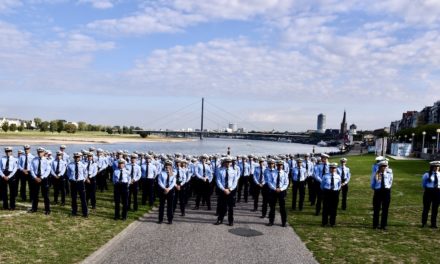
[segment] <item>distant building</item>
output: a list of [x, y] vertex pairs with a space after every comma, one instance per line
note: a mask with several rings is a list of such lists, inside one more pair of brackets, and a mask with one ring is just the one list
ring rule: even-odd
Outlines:
[[409, 111], [402, 113], [402, 120], [393, 121], [390, 125], [390, 131], [392, 135], [398, 132], [403, 129], [412, 128], [423, 125], [430, 124], [440, 124], [440, 100], [433, 104], [433, 106], [426, 106], [421, 112], [415, 111]]
[[357, 126], [355, 124], [351, 124], [353, 125], [350, 125], [349, 135], [356, 135], [357, 133]]
[[238, 126], [237, 123], [229, 123], [228, 128], [232, 130], [232, 132], [236, 132], [238, 130]]
[[393, 135], [397, 133], [400, 129], [400, 120], [396, 120], [396, 121], [391, 122], [390, 129], [390, 134]]
[[343, 119], [341, 123], [340, 134], [340, 138], [342, 139], [346, 139], [348, 130], [347, 127], [346, 116], [346, 112], [344, 109]]
[[325, 133], [326, 127], [326, 116], [322, 113], [318, 115], [317, 122], [317, 133]]

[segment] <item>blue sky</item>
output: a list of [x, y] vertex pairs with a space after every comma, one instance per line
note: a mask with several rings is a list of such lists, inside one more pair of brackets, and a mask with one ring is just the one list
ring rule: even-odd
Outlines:
[[0, 105], [0, 116], [24, 118], [63, 119], [109, 125], [133, 125], [149, 128], [186, 128], [199, 126], [198, 114], [200, 97], [205, 97], [207, 102], [206, 125], [210, 128], [225, 127], [229, 121], [251, 129], [302, 131], [316, 128], [316, 116], [321, 112], [326, 114], [328, 127], [338, 128], [345, 108], [349, 123], [356, 123], [360, 129], [373, 129], [387, 126], [407, 110], [419, 110], [437, 100], [440, 89], [440, 0], [374, 0], [370, 1], [350, 0], [160, 0], [154, 1], [126, 0], [0, 0], [0, 89], [3, 101]]

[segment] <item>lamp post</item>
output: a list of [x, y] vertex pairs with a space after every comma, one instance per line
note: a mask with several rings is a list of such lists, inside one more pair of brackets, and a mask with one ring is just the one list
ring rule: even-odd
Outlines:
[[415, 133], [410, 134], [412, 135], [412, 141], [411, 139], [412, 143], [412, 150], [414, 153], [414, 141]]
[[422, 153], [424, 153], [425, 140], [426, 132], [427, 131], [423, 131], [422, 134], [423, 135], [422, 140]]
[[435, 144], [436, 136], [432, 136], [432, 152], [430, 153], [434, 154], [435, 149], [435, 145], [433, 144]]
[[440, 129], [439, 127], [436, 131], [437, 133], [437, 138], [436, 151], [438, 154], [439, 150], [439, 139], [440, 133]]
[[405, 139], [404, 143], [408, 142], [407, 141], [407, 135], [405, 133], [404, 137]]

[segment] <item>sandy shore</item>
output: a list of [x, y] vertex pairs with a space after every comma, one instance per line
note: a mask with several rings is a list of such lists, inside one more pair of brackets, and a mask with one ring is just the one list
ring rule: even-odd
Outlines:
[[55, 144], [64, 144], [68, 145], [77, 144], [103, 144], [126, 143], [137, 143], [160, 142], [181, 142], [190, 141], [194, 139], [166, 138], [132, 138], [102, 137], [8, 137], [6, 138], [0, 138], [0, 145], [21, 145], [26, 144], [35, 145], [42, 144], [40, 145]]

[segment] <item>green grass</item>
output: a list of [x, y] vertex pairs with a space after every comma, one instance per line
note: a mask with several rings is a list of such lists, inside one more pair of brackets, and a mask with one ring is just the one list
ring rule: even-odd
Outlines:
[[[306, 245], [313, 253], [320, 263], [416, 263], [438, 263], [438, 252], [440, 252], [440, 231], [421, 227], [422, 200], [423, 190], [421, 186], [421, 175], [429, 169], [427, 161], [389, 161], [394, 173], [394, 180], [391, 195], [391, 203], [389, 212], [388, 231], [372, 230], [372, 200], [373, 192], [370, 187], [371, 167], [374, 161], [374, 156], [370, 155], [349, 157], [348, 166], [353, 174], [349, 186], [348, 199], [347, 203], [348, 207], [347, 211], [338, 210], [338, 214], [335, 228], [321, 227], [321, 216], [314, 216], [314, 207], [309, 206], [307, 192], [306, 197], [305, 209], [301, 212], [288, 210], [289, 222]], [[287, 206], [290, 210], [291, 204], [291, 195], [288, 199]]]
[[[97, 192], [97, 208], [95, 212], [90, 211], [89, 218], [75, 217], [70, 217], [70, 197], [66, 201], [66, 206], [62, 207], [58, 205], [51, 206], [52, 212], [50, 216], [44, 216], [44, 206], [40, 195], [39, 212], [32, 214], [25, 213], [8, 217], [0, 217], [0, 263], [76, 263], [84, 259], [120, 232], [131, 223], [147, 212], [150, 208], [146, 206], [139, 205], [139, 210], [136, 212], [129, 211], [127, 221], [118, 220], [118, 221], [113, 220], [114, 214], [113, 192], [110, 184], [109, 189], [103, 193]], [[1, 210], [0, 215], [10, 214], [11, 212]], [[27, 209], [21, 204], [19, 212]], [[81, 208], [79, 202], [79, 215], [81, 215]], [[51, 202], [53, 197], [51, 193]], [[16, 211], [11, 214], [18, 213]]]

